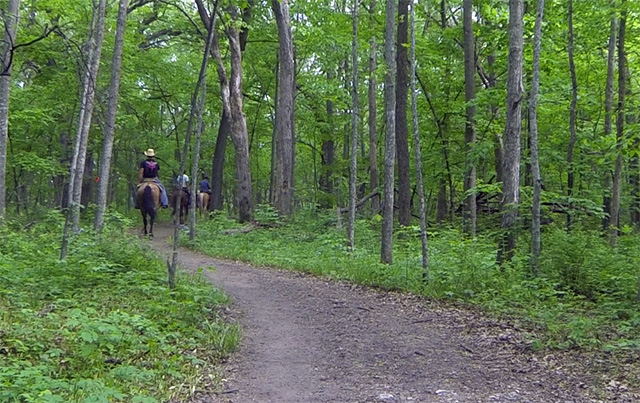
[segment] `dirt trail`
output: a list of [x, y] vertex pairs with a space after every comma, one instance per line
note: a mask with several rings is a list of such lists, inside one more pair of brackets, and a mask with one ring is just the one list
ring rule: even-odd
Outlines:
[[[201, 398], [200, 402], [452, 402], [585, 402], [609, 401], [595, 394], [589, 374], [576, 372], [576, 366], [551, 356], [541, 357], [524, 352], [519, 332], [507, 323], [493, 321], [470, 311], [447, 306], [414, 297], [378, 291], [291, 272], [261, 268], [217, 259], [184, 249], [180, 249], [180, 265], [187, 270], [211, 267], [216, 269], [203, 271], [214, 285], [232, 297], [232, 310], [245, 331], [239, 352], [232, 357], [226, 370], [224, 392]], [[151, 246], [165, 256], [171, 252], [166, 242], [173, 229], [159, 226]]]

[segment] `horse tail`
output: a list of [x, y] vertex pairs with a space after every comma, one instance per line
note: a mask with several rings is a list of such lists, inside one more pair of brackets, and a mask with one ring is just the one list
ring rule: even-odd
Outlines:
[[146, 185], [145, 190], [144, 188], [143, 202], [143, 206], [145, 210], [151, 217], [155, 219], [156, 212], [155, 205], [153, 198], [152, 189], [150, 185]]

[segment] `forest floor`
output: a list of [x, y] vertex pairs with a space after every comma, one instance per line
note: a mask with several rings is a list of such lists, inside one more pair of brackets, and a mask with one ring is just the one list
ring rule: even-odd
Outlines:
[[[625, 372], [638, 370], [637, 365], [609, 361], [605, 355], [581, 352], [533, 352], [524, 340], [524, 332], [513, 322], [488, 316], [475, 309], [413, 296], [382, 291], [278, 269], [251, 266], [243, 263], [221, 260], [182, 248], [179, 252], [180, 265], [185, 270], [193, 272], [200, 268], [214, 286], [222, 289], [232, 299], [228, 318], [243, 326], [243, 338], [239, 349], [226, 363], [222, 390], [200, 393], [191, 403], [224, 402], [279, 402], [546, 402], [640, 402], [640, 386], [626, 383]], [[151, 245], [160, 255], [169, 256], [172, 249], [167, 242], [174, 232], [168, 225], [158, 225]]]

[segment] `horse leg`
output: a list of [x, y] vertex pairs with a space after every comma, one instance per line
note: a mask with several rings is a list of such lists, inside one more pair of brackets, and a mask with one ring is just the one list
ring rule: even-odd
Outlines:
[[147, 217], [145, 212], [141, 210], [141, 214], [143, 219], [144, 233], [145, 237], [147, 234]]
[[154, 235], [153, 234], [153, 229], [155, 218], [155, 214], [151, 213], [153, 214], [150, 214], [150, 226], [149, 235], [150, 239], [153, 239]]

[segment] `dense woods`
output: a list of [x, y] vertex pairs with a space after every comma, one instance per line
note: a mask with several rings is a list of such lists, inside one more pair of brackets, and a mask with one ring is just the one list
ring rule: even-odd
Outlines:
[[[602, 346], [606, 340], [634, 340], [607, 346], [637, 349], [640, 293], [640, 133], [640, 2], [621, 0], [391, 0], [380, 1], [86, 0], [0, 0], [0, 227], [0, 235], [14, 238], [11, 220], [37, 226], [59, 213], [65, 219], [41, 228], [61, 232], [46, 239], [60, 244], [60, 258], [82, 253], [72, 244], [91, 228], [100, 234], [110, 221], [139, 216], [133, 203], [143, 151], [154, 148], [160, 168], [159, 176], [170, 193], [180, 172], [190, 174], [192, 194], [206, 174], [211, 186], [210, 212], [218, 221], [191, 215], [191, 238], [198, 237], [198, 247], [232, 257], [285, 266], [313, 265], [313, 272], [334, 275], [338, 264], [346, 271], [337, 277], [439, 297], [464, 299], [511, 313], [516, 306], [552, 333], [555, 346]], [[261, 225], [285, 226], [284, 244], [250, 233], [243, 257], [220, 236], [223, 224], [249, 232]], [[563, 315], [561, 303], [588, 314], [559, 331], [553, 322]], [[615, 319], [614, 330], [573, 332], [569, 327], [596, 328]], [[260, 259], [275, 250], [297, 257]], [[305, 236], [319, 242], [303, 250]]]

